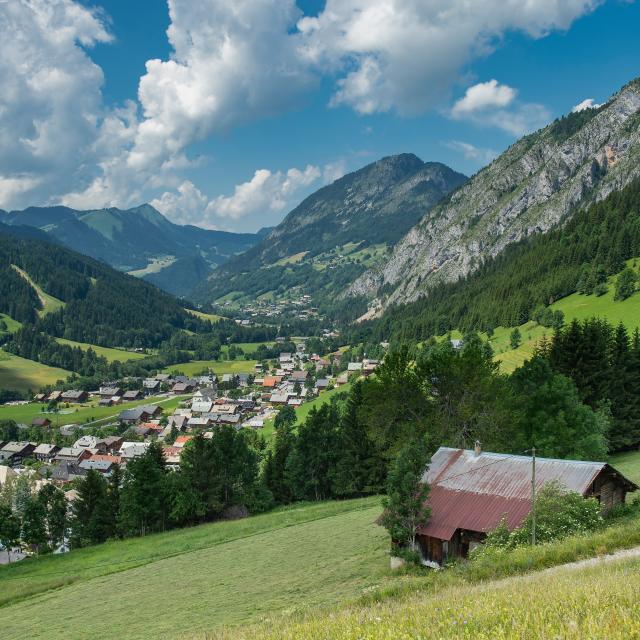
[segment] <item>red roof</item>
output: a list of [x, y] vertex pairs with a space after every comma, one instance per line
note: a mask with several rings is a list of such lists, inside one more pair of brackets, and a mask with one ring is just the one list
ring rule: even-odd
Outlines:
[[[506, 514], [509, 530], [519, 526], [530, 511], [531, 477], [531, 457], [481, 452], [477, 454], [473, 451], [441, 447], [434, 455], [424, 478], [430, 485], [431, 491], [427, 502], [431, 509], [431, 516], [427, 525], [420, 530], [421, 534], [448, 541], [458, 528], [485, 533], [496, 527]], [[567, 489], [585, 495], [596, 477], [605, 467], [607, 463], [536, 458], [536, 487], [541, 488], [546, 482], [557, 481]]]

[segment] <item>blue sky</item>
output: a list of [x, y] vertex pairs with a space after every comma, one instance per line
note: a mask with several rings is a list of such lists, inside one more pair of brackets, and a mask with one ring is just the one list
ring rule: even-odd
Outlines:
[[[130, 206], [149, 200], [174, 221], [247, 232], [279, 222], [303, 197], [338, 176], [391, 153], [413, 152], [424, 160], [439, 161], [470, 175], [523, 134], [571, 110], [587, 98], [599, 104], [640, 72], [640, 4], [631, 2], [586, 0], [486, 1], [484, 11], [455, 13], [460, 2], [401, 0], [334, 0], [330, 8], [321, 0], [268, 0], [238, 0], [237, 14], [223, 0], [172, 0], [171, 16], [165, 0], [90, 0], [50, 0], [60, 11], [54, 18], [74, 34], [63, 45], [28, 31], [43, 20], [37, 9], [45, 0], [35, 0], [33, 14], [0, 14], [0, 28], [22, 29], [30, 38], [29, 50], [0, 64], [0, 74], [21, 86], [19, 59], [51, 66], [47, 81], [65, 71], [75, 80], [61, 87], [60, 107], [27, 86], [5, 113], [15, 109], [16, 127], [0, 120], [11, 140], [14, 161], [0, 158], [0, 208], [62, 202], [80, 208]], [[44, 121], [63, 133], [45, 137], [34, 123]], [[215, 43], [225, 41], [229, 52], [223, 56]], [[79, 5], [87, 14], [80, 20], [73, 9]], [[155, 58], [159, 62], [149, 70], [144, 65]], [[171, 24], [174, 34], [170, 43], [166, 30]], [[24, 150], [29, 134], [36, 141]]]

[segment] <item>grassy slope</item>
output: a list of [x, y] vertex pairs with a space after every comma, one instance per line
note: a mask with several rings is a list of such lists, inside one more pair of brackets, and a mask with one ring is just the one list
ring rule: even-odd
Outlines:
[[[53, 384], [57, 381], [66, 379], [71, 373], [59, 368], [52, 367], [16, 356], [0, 350], [0, 388], [10, 389], [20, 391], [37, 390], [43, 386]], [[3, 414], [4, 408], [0, 406], [0, 419]]]
[[640, 486], [640, 451], [631, 451], [613, 455], [608, 462], [628, 478]]
[[34, 417], [46, 415], [54, 425], [81, 424], [90, 421], [106, 422], [116, 416], [123, 410], [150, 403], [158, 404], [166, 411], [172, 411], [180, 402], [190, 396], [177, 396], [159, 400], [149, 399], [125, 403], [120, 406], [112, 407], [99, 407], [95, 399], [83, 405], [70, 405], [69, 408], [61, 407], [59, 414], [48, 413], [44, 414], [41, 410], [45, 405], [34, 403], [17, 407], [7, 406], [0, 406], [0, 420], [11, 419], [17, 422], [30, 423]]
[[[373, 522], [380, 512], [379, 498], [299, 506], [240, 521], [219, 523], [81, 550], [64, 557], [51, 557], [0, 568], [0, 604], [0, 624], [3, 640], [13, 638], [119, 638], [175, 637], [188, 632], [253, 622], [268, 614], [316, 605], [329, 606], [359, 596], [368, 588], [385, 583], [387, 534]], [[93, 603], [89, 618], [86, 606], [78, 603]]]
[[144, 354], [132, 352], [121, 349], [103, 347], [86, 343], [78, 342], [61, 338], [56, 338], [57, 342], [68, 345], [72, 347], [80, 347], [83, 351], [87, 351], [90, 348], [99, 356], [105, 357], [110, 362], [117, 361], [124, 362], [143, 358], [147, 356]]
[[[566, 324], [576, 319], [581, 321], [593, 317], [599, 317], [607, 320], [615, 326], [621, 322], [625, 325], [630, 333], [635, 329], [640, 327], [640, 291], [624, 301], [614, 301], [614, 286], [616, 275], [608, 279], [608, 292], [600, 297], [593, 295], [587, 296], [577, 293], [571, 295], [556, 302], [549, 307], [553, 310], [560, 310], [564, 313]], [[531, 356], [536, 343], [545, 333], [549, 336], [553, 333], [552, 329], [542, 327], [533, 322], [529, 322], [520, 327], [523, 340], [522, 345], [513, 351], [509, 345], [509, 338], [512, 328], [497, 327], [491, 341], [497, 359], [502, 363], [502, 369], [507, 372], [511, 372]], [[633, 260], [629, 260], [628, 264], [633, 267]]]
[[44, 292], [31, 278], [25, 271], [13, 265], [11, 266], [32, 286], [39, 298], [43, 306], [42, 309], [38, 311], [38, 315], [43, 316], [56, 311], [65, 306], [64, 302]]
[[216, 322], [224, 317], [219, 315], [213, 314], [209, 314], [202, 312], [190, 309], [185, 309], [186, 312], [192, 315], [204, 320], [208, 320], [212, 322]]
[[164, 373], [180, 372], [185, 375], [195, 375], [201, 371], [211, 369], [216, 375], [221, 375], [227, 373], [253, 373], [256, 360], [243, 360], [225, 361], [209, 360], [207, 361], [195, 361], [172, 365], [164, 369]]
[[15, 320], [9, 316], [4, 314], [0, 313], [0, 320], [4, 321], [7, 326], [7, 331], [0, 331], [0, 335], [3, 335], [5, 333], [14, 333], [22, 326], [21, 323]]
[[450, 586], [430, 595], [420, 594], [386, 601], [367, 607], [356, 607], [331, 615], [320, 614], [300, 623], [266, 626], [247, 632], [242, 630], [225, 634], [224, 638], [251, 638], [287, 640], [305, 640], [313, 638], [349, 640], [369, 639], [404, 640], [435, 638], [504, 639], [513, 638], [540, 639], [557, 638], [581, 640], [585, 638], [618, 640], [640, 637], [640, 600], [636, 597], [640, 586], [640, 562], [637, 558], [577, 569], [562, 569], [473, 586], [463, 585]]

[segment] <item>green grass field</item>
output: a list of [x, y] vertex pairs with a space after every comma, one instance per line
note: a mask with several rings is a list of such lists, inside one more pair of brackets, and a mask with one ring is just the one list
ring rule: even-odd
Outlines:
[[179, 372], [187, 376], [196, 375], [204, 370], [211, 370], [217, 375], [221, 375], [227, 373], [253, 373], [256, 362], [255, 360], [235, 360], [231, 361], [203, 360], [172, 365], [162, 370], [167, 373]]
[[218, 627], [256, 622], [268, 615], [320, 606], [331, 607], [360, 596], [372, 588], [384, 586], [388, 581], [387, 533], [374, 523], [381, 510], [379, 497], [360, 500], [302, 505], [234, 522], [224, 522], [88, 548], [63, 556], [52, 556], [0, 568], [0, 625], [3, 640], [18, 638], [85, 639], [173, 638]]
[[506, 640], [510, 639], [545, 640], [552, 638], [567, 640], [623, 640], [640, 637], [640, 560], [634, 558], [580, 568], [558, 568], [552, 572], [512, 578], [473, 586], [461, 585], [447, 587], [434, 593], [393, 598], [365, 607], [351, 607], [342, 612], [320, 613], [300, 622], [279, 624], [276, 620], [248, 631], [242, 629], [208, 637], [229, 639], [294, 640], [328, 639], [345, 640], [393, 640], [462, 639]]
[[20, 423], [30, 424], [34, 417], [45, 416], [49, 418], [55, 426], [70, 424], [82, 424], [96, 421], [96, 423], [107, 422], [123, 410], [149, 403], [157, 403], [166, 411], [171, 411], [178, 406], [179, 402], [190, 396], [184, 395], [157, 400], [153, 398], [126, 403], [115, 407], [99, 407], [95, 399], [82, 405], [70, 405], [69, 408], [61, 406], [58, 414], [41, 412], [44, 405], [37, 403], [18, 406], [0, 406], [0, 420], [10, 419]]
[[7, 333], [14, 333], [22, 326], [21, 323], [15, 320], [9, 316], [4, 314], [0, 313], [0, 318], [7, 326], [7, 330], [0, 330], [0, 335], [3, 335]]
[[64, 302], [44, 292], [31, 278], [25, 271], [14, 265], [11, 266], [31, 285], [36, 292], [44, 308], [38, 311], [38, 315], [42, 317], [59, 309], [65, 306]]
[[629, 452], [614, 454], [608, 462], [628, 478], [640, 486], [640, 451], [631, 451]]
[[[276, 343], [273, 342], [257, 342], [253, 343], [234, 343], [235, 346], [242, 349], [244, 354], [251, 355], [255, 353], [259, 346], [263, 345], [271, 347]], [[221, 352], [226, 355], [228, 352], [228, 350], [231, 345], [223, 345], [221, 348]]]
[[[15, 390], [23, 392], [31, 390], [36, 391], [44, 386], [52, 384], [59, 380], [65, 380], [71, 372], [58, 368], [52, 367], [19, 357], [0, 350], [0, 388]], [[4, 408], [0, 406], [0, 417]]]
[[194, 310], [189, 309], [185, 309], [186, 312], [194, 316], [204, 320], [208, 320], [212, 322], [216, 322], [224, 317], [216, 314], [210, 314]]
[[105, 357], [110, 363], [117, 360], [121, 362], [145, 358], [146, 354], [137, 353], [120, 349], [104, 347], [99, 346], [86, 343], [78, 342], [61, 338], [55, 338], [58, 343], [68, 345], [72, 347], [78, 347], [85, 351], [87, 351], [90, 347], [98, 356]]

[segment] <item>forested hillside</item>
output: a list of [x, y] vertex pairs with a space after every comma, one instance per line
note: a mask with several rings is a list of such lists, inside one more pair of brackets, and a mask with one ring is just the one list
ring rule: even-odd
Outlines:
[[455, 281], [481, 268], [485, 261], [500, 254], [511, 244], [534, 234], [545, 233], [567, 221], [578, 208], [603, 199], [612, 192], [622, 189], [640, 175], [640, 80], [634, 80], [625, 86], [604, 105], [569, 114], [534, 133], [523, 137], [451, 195], [427, 213], [395, 247], [389, 259], [364, 273], [349, 291], [353, 295], [375, 297], [385, 306], [413, 301], [426, 294], [438, 283]]
[[240, 292], [251, 299], [271, 291], [280, 296], [287, 289], [302, 286], [301, 292], [313, 295], [316, 301], [342, 292], [367, 268], [383, 260], [388, 251], [417, 220], [447, 193], [463, 184], [467, 177], [438, 162], [424, 162], [412, 154], [401, 154], [381, 159], [341, 178], [315, 192], [289, 213], [281, 223], [263, 240], [245, 253], [231, 260], [213, 274], [194, 294], [198, 301], [211, 302], [231, 292]]
[[453, 283], [441, 283], [430, 288], [426, 296], [411, 304], [391, 306], [380, 319], [354, 329], [353, 341], [362, 336], [372, 340], [390, 339], [401, 341], [421, 341], [435, 335], [442, 335], [451, 329], [489, 331], [498, 326], [518, 326], [531, 319], [536, 308], [551, 303], [576, 291], [598, 295], [607, 276], [623, 271], [625, 261], [640, 254], [640, 180], [636, 180], [624, 189], [613, 193], [604, 200], [576, 212], [565, 227], [553, 230], [546, 234], [537, 234], [511, 245], [495, 258], [489, 258], [473, 273]]
[[[35, 324], [38, 329], [50, 335], [103, 346], [144, 347], [157, 346], [180, 329], [189, 328], [196, 329], [205, 323], [184, 311], [175, 298], [138, 279], [121, 273], [101, 263], [54, 244], [33, 238], [18, 237], [13, 227], [0, 225], [0, 310], [19, 322]], [[57, 310], [39, 314], [45, 307], [35, 287], [57, 300]]]
[[131, 272], [174, 294], [185, 296], [217, 266], [254, 245], [265, 232], [241, 234], [203, 229], [189, 225], [176, 225], [169, 221], [149, 204], [126, 210], [114, 208], [80, 211], [61, 206], [51, 207], [30, 207], [22, 211], [0, 212], [0, 222], [11, 225], [27, 225], [41, 230], [50, 238], [78, 252], [102, 261], [122, 271]]

